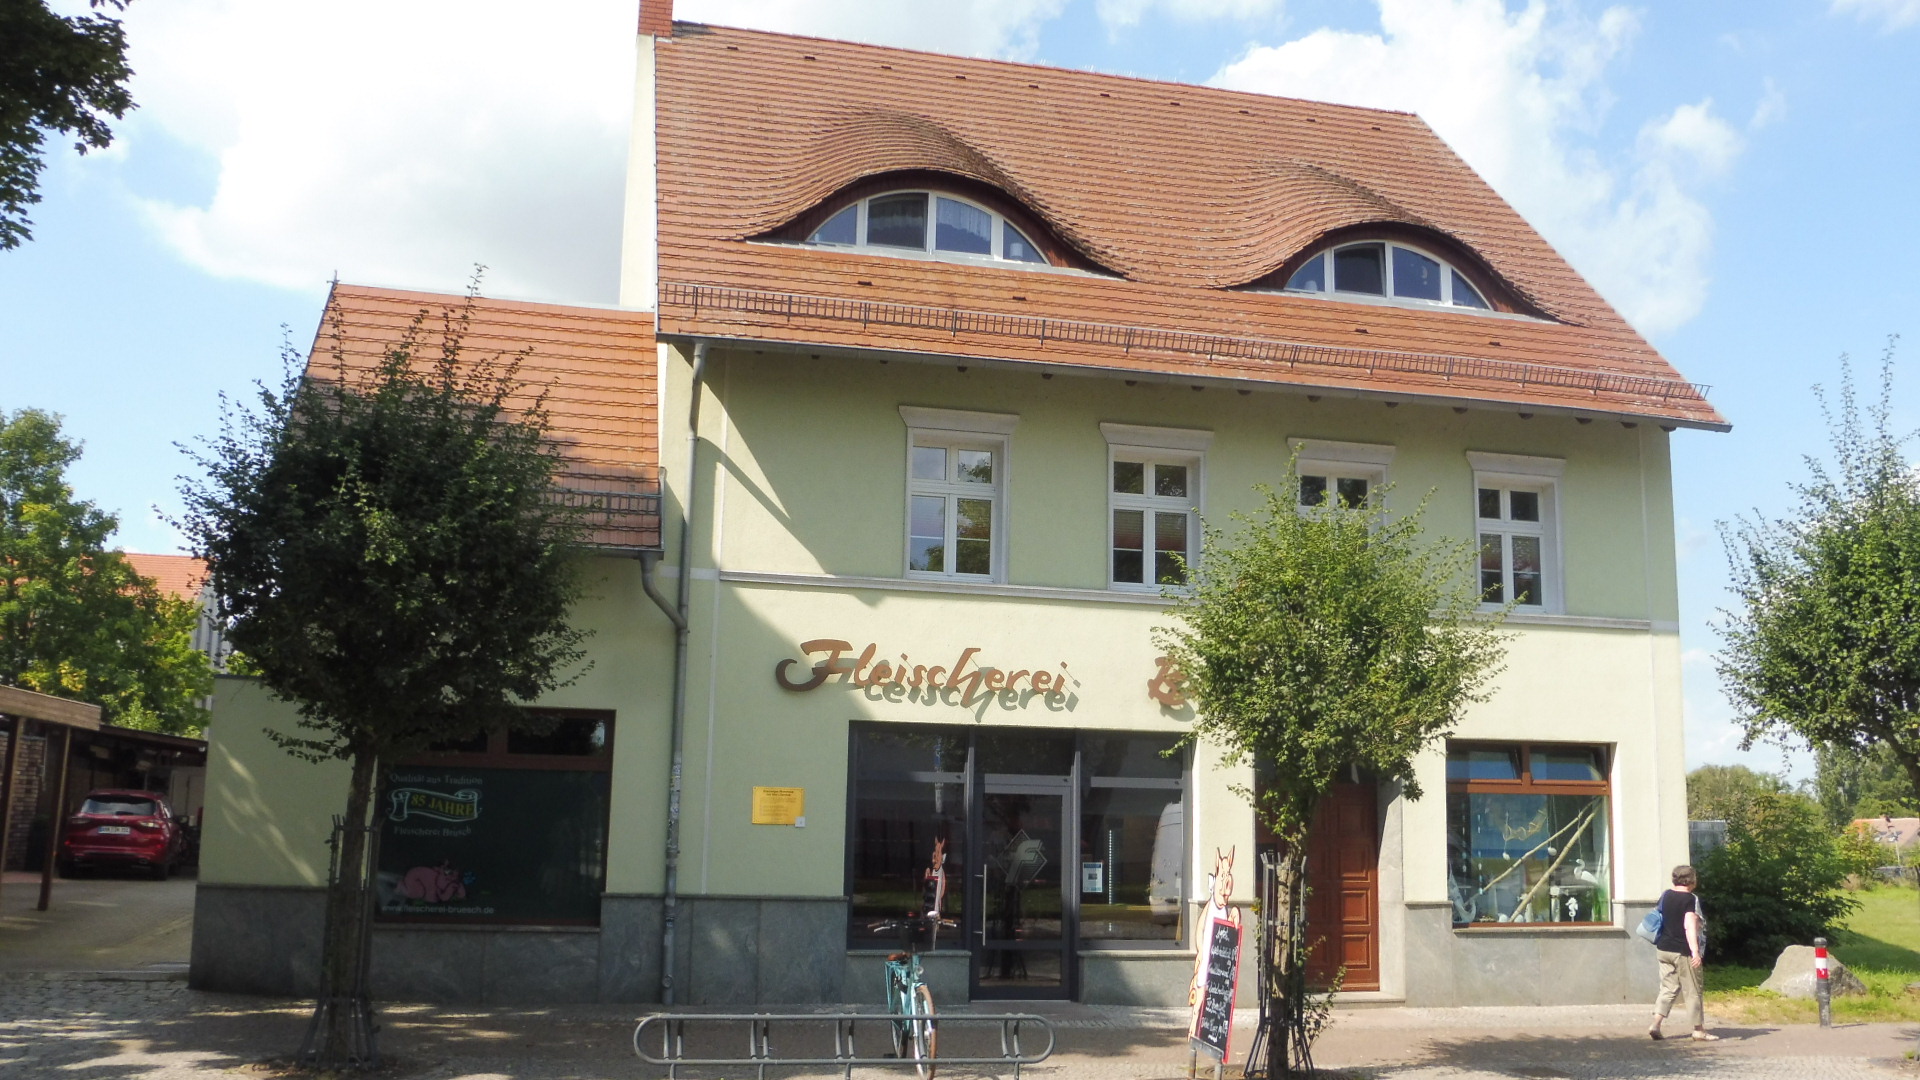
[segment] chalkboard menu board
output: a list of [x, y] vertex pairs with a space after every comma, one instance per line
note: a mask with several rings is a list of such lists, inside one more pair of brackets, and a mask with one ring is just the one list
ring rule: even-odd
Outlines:
[[451, 766], [402, 766], [393, 771], [379, 814], [381, 830], [377, 884], [379, 914], [383, 920], [579, 924], [597, 923], [604, 881], [609, 773], [560, 769], [483, 768]]
[[1237, 985], [1240, 927], [1223, 919], [1215, 918], [1210, 921], [1210, 927], [1203, 954], [1203, 984], [1191, 1036], [1196, 1050], [1202, 1050], [1223, 1062], [1228, 1058], [1232, 1024], [1233, 1004]]

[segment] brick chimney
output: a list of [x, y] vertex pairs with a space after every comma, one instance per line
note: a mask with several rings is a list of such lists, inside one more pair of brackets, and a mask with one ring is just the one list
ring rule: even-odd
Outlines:
[[672, 37], [673, 4], [671, 0], [640, 0], [638, 30], [640, 34], [658, 37]]

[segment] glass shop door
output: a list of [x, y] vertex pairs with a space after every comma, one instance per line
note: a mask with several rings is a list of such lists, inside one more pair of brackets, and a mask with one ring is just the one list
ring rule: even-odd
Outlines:
[[1073, 883], [1073, 788], [1070, 777], [986, 774], [974, 806], [975, 869], [970, 883], [975, 893], [966, 908], [973, 963], [970, 995], [976, 999], [1064, 999], [1070, 995], [1075, 956], [1077, 895], [1067, 888]]

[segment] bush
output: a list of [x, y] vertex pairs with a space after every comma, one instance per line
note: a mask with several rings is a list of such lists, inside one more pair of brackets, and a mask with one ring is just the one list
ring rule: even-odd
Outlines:
[[1897, 856], [1890, 847], [1879, 842], [1868, 826], [1860, 823], [1843, 828], [1833, 842], [1836, 857], [1841, 864], [1845, 875], [1850, 879], [1857, 879], [1862, 886], [1871, 887], [1879, 882], [1879, 867], [1898, 862]]
[[1835, 925], [1859, 905], [1838, 891], [1850, 869], [1822, 820], [1818, 807], [1803, 796], [1788, 794], [1758, 793], [1729, 821], [1727, 846], [1706, 856], [1698, 866], [1713, 955], [1724, 961], [1770, 967], [1781, 949], [1790, 944], [1808, 944], [1815, 936], [1831, 936]]

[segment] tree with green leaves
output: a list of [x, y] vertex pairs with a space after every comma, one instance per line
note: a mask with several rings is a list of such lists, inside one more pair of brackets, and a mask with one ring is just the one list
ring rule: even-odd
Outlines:
[[1759, 795], [1782, 795], [1791, 793], [1794, 789], [1785, 779], [1774, 774], [1757, 771], [1741, 765], [1709, 765], [1699, 766], [1687, 774], [1686, 781], [1688, 816], [1692, 819], [1729, 821], [1738, 815]]
[[1893, 342], [1883, 355], [1879, 396], [1862, 410], [1845, 360], [1836, 403], [1815, 388], [1831, 432], [1832, 462], [1806, 458], [1809, 480], [1793, 485], [1798, 505], [1778, 520], [1757, 516], [1722, 526], [1736, 606], [1725, 614], [1719, 672], [1745, 727], [1746, 742], [1769, 738], [1860, 752], [1879, 746], [1899, 764], [1913, 790], [1920, 790], [1920, 482], [1902, 451], [1905, 438], [1892, 428]]
[[[1469, 704], [1483, 699], [1504, 653], [1496, 616], [1488, 617], [1468, 572], [1474, 551], [1468, 543], [1425, 537], [1420, 525], [1427, 504], [1406, 516], [1390, 515], [1378, 500], [1351, 507], [1339, 501], [1304, 511], [1295, 500], [1263, 487], [1259, 512], [1236, 516], [1232, 534], [1208, 527], [1189, 590], [1170, 590], [1176, 622], [1155, 635], [1179, 671], [1196, 719], [1186, 740], [1214, 743], [1228, 765], [1252, 764], [1263, 778], [1257, 790], [1237, 789], [1279, 841], [1278, 962], [1268, 1076], [1311, 1068], [1310, 1049], [1325, 1005], [1307, 991], [1304, 869], [1308, 832], [1323, 796], [1353, 769], [1399, 787], [1407, 798], [1421, 797], [1413, 759], [1448, 734]], [[1290, 467], [1284, 492], [1299, 490]]]
[[64, 475], [80, 455], [80, 446], [62, 437], [58, 416], [25, 408], [10, 415], [0, 411], [0, 683], [101, 705], [106, 721], [122, 726], [187, 735], [197, 734], [206, 721], [202, 700], [212, 691], [209, 659], [191, 646], [199, 606], [159, 591], [152, 580], [140, 577], [123, 554], [106, 547], [118, 520], [91, 502], [76, 499]]
[[1842, 745], [1826, 744], [1815, 747], [1814, 794], [1831, 828], [1843, 829], [1856, 819], [1882, 816], [1905, 817], [1920, 815], [1920, 801], [1912, 780], [1886, 744], [1878, 744], [1862, 749]]
[[518, 378], [519, 358], [467, 357], [462, 344], [472, 308], [445, 311], [433, 333], [425, 311], [371, 369], [351, 365], [336, 317], [330, 364], [318, 359], [302, 372], [297, 355], [287, 355], [288, 377], [279, 387], [261, 386], [252, 406], [229, 405], [222, 432], [191, 455], [205, 476], [184, 481], [185, 530], [210, 566], [213, 590], [231, 642], [270, 693], [297, 706], [299, 731], [268, 733], [288, 752], [308, 760], [338, 759], [351, 766], [334, 882], [328, 894], [315, 1065], [367, 1065], [370, 1048], [362, 953], [374, 800], [392, 763], [435, 743], [467, 740], [497, 728], [540, 728], [522, 707], [579, 676], [584, 633], [570, 625], [569, 612], [581, 593], [582, 518], [559, 497], [559, 453], [549, 438], [543, 394], [531, 393]]
[[[38, 178], [44, 165], [43, 142], [49, 131], [75, 137], [75, 149], [81, 153], [111, 145], [112, 134], [105, 117], [120, 119], [135, 106], [126, 85], [132, 73], [125, 60], [126, 41], [121, 21], [109, 16], [60, 16], [50, 10], [45, 0], [0, 0], [0, 250], [12, 249], [32, 237], [25, 209], [40, 200]], [[123, 12], [129, 0], [89, 0], [93, 10], [108, 6]]]
[[1708, 898], [1714, 954], [1736, 963], [1770, 968], [1786, 944], [1805, 944], [1817, 936], [1832, 936], [1837, 925], [1859, 905], [1839, 891], [1848, 873], [1857, 869], [1848, 851], [1825, 826], [1816, 803], [1797, 793], [1760, 793], [1737, 808], [1728, 821], [1727, 845], [1704, 856], [1698, 866], [1701, 894]]

